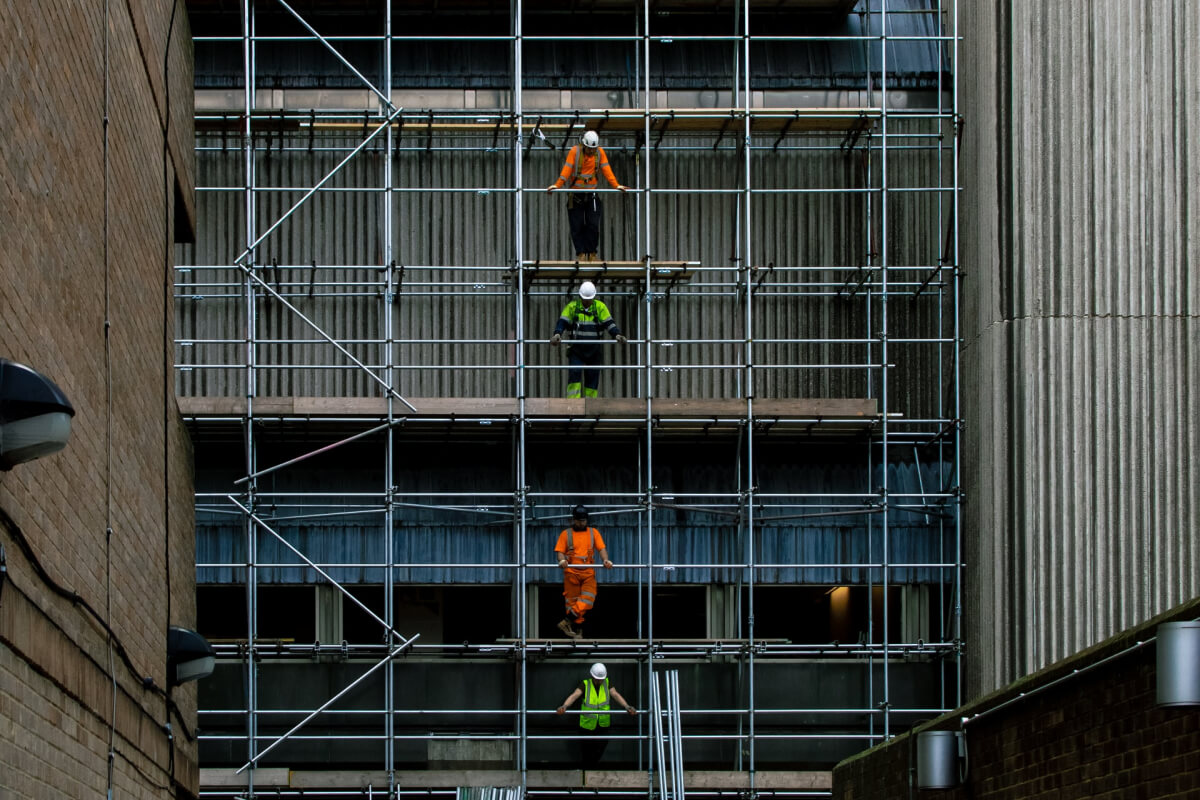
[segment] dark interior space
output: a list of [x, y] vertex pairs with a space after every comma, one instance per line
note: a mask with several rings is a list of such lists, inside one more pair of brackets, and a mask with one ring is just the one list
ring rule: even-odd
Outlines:
[[[585, 639], [645, 639], [649, 631], [644, 589], [633, 586], [607, 586], [601, 583], [598, 588], [595, 607], [586, 615], [582, 633]], [[654, 638], [700, 639], [707, 635], [707, 589], [703, 586], [666, 585], [654, 588]], [[561, 586], [542, 586], [538, 593], [538, 630], [542, 638], [566, 638], [555, 626], [565, 616]], [[639, 615], [642, 622], [640, 634], [638, 628]], [[639, 593], [643, 599], [639, 613]]]
[[[755, 638], [778, 638], [801, 644], [822, 644], [836, 641], [843, 644], [866, 643], [871, 631], [870, 642], [883, 642], [883, 587], [845, 586], [756, 586], [754, 592]], [[887, 628], [889, 641], [898, 641], [901, 633], [901, 586], [888, 586], [889, 611]], [[742, 620], [745, 627], [749, 614], [749, 592], [742, 590]]]

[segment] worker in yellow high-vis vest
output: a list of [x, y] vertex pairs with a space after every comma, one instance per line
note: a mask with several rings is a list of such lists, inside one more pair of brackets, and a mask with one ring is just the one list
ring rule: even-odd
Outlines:
[[592, 281], [583, 281], [579, 289], [579, 297], [570, 301], [561, 314], [549, 342], [551, 346], [557, 347], [566, 335], [569, 345], [567, 353], [569, 367], [566, 397], [572, 399], [598, 397], [600, 369], [595, 368], [603, 362], [602, 348], [599, 343], [606, 332], [614, 337], [618, 344], [624, 345], [627, 340], [618, 327], [606, 305], [596, 298], [597, 290]]
[[610, 697], [620, 703], [626, 712], [632, 715], [637, 713], [635, 708], [625, 700], [617, 690], [609, 684], [606, 666], [598, 662], [591, 666], [588, 679], [582, 681], [557, 709], [557, 714], [562, 715], [579, 698], [583, 698], [582, 713], [579, 717], [580, 733], [586, 737], [581, 742], [581, 763], [584, 770], [596, 768], [608, 742], [605, 735], [610, 725]]

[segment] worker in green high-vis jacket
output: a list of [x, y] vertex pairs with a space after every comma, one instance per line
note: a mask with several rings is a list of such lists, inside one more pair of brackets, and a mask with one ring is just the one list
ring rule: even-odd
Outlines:
[[581, 742], [582, 770], [596, 768], [608, 742], [605, 735], [610, 725], [610, 697], [620, 703], [627, 713], [635, 715], [637, 710], [626, 701], [616, 689], [609, 684], [606, 666], [598, 662], [591, 666], [588, 679], [582, 681], [557, 709], [557, 714], [562, 715], [579, 698], [583, 698], [582, 713], [579, 717], [580, 733], [586, 736]]
[[599, 370], [594, 368], [602, 362], [602, 349], [599, 343], [604, 333], [612, 335], [619, 344], [625, 344], [627, 340], [617, 326], [605, 304], [596, 298], [596, 286], [590, 281], [584, 281], [580, 286], [578, 298], [570, 301], [561, 314], [549, 343], [556, 348], [565, 336], [571, 342], [568, 351], [568, 380], [566, 397], [572, 399], [598, 397]]

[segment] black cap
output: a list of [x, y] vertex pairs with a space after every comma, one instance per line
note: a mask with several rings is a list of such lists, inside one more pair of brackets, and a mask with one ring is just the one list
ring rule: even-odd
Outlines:
[[573, 511], [573, 518], [575, 519], [588, 520], [588, 512], [585, 506], [581, 505], [577, 505]]

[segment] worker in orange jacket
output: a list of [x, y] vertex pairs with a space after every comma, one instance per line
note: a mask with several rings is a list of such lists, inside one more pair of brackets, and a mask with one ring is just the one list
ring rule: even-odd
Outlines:
[[[572, 639], [582, 638], [582, 627], [585, 615], [594, 605], [597, 589], [597, 583], [593, 566], [597, 550], [604, 568], [611, 569], [614, 565], [609, 558], [605, 543], [598, 530], [588, 526], [588, 509], [578, 504], [573, 511], [571, 528], [562, 530], [555, 548], [555, 554], [559, 567], [563, 569], [564, 595], [567, 616], [556, 626]], [[586, 567], [577, 567], [571, 565], [589, 565]]]
[[627, 187], [619, 183], [610, 167], [604, 149], [599, 146], [599, 137], [596, 131], [588, 130], [582, 135], [581, 144], [571, 147], [557, 181], [546, 190], [552, 192], [565, 186], [572, 192], [567, 203], [569, 225], [577, 261], [598, 261], [602, 204], [595, 191], [598, 186], [598, 177], [601, 172], [612, 188], [625, 192]]

